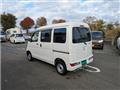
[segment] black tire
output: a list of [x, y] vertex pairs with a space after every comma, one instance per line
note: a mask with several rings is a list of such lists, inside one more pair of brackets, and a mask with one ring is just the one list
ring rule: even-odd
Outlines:
[[103, 50], [105, 48], [103, 46], [99, 49]]
[[14, 44], [16, 44], [15, 40], [14, 39]]
[[33, 61], [33, 58], [31, 53], [29, 52], [27, 52], [27, 57], [28, 61]]
[[115, 46], [116, 46], [116, 49], [118, 49], [118, 47], [117, 42]]
[[58, 63], [57, 61], [55, 65], [57, 73], [61, 75], [65, 75], [67, 73], [67, 69], [65, 63], [62, 61], [58, 61]]
[[12, 43], [10, 39], [9, 41], [11, 43]]

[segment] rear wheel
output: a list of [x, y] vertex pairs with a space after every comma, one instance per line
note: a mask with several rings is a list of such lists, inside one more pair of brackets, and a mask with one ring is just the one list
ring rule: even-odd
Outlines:
[[59, 73], [57, 74], [64, 75], [68, 72], [67, 71], [66, 66], [64, 62], [60, 61], [56, 62], [56, 66], [55, 64], [56, 67], [56, 71]]
[[11, 43], [12, 43], [10, 39], [9, 41]]
[[33, 61], [32, 54], [29, 52], [27, 52], [27, 57], [28, 61]]
[[102, 46], [101, 49], [102, 50], [105, 48]]
[[14, 44], [16, 44], [15, 40], [14, 39]]

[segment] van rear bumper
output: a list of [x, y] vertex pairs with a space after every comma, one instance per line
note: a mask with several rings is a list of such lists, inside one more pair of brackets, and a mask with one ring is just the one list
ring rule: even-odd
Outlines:
[[82, 63], [82, 61], [86, 60], [84, 61], [86, 61], [86, 64], [85, 65], [86, 65], [92, 62], [93, 62], [93, 56], [92, 56], [88, 58], [87, 59], [79, 60], [80, 61], [79, 64], [75, 65], [76, 66], [71, 66], [70, 62], [67, 66], [67, 70], [69, 71], [73, 71], [77, 69], [82, 67], [83, 66], [84, 66]]

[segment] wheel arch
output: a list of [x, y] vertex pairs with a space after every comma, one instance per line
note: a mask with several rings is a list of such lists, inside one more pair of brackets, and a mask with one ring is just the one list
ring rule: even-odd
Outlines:
[[26, 52], [26, 54], [31, 53], [28, 49]]
[[54, 65], [56, 65], [57, 62], [62, 62], [66, 65], [65, 61], [64, 60], [60, 58], [56, 58], [54, 61]]

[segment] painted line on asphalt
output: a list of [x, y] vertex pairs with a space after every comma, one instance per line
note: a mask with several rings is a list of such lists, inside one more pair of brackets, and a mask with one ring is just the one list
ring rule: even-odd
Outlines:
[[[84, 70], [90, 72], [101, 72], [101, 70], [99, 68], [88, 65], [85, 66], [88, 68], [81, 68]], [[95, 70], [86, 69], [89, 68], [93, 69]]]

